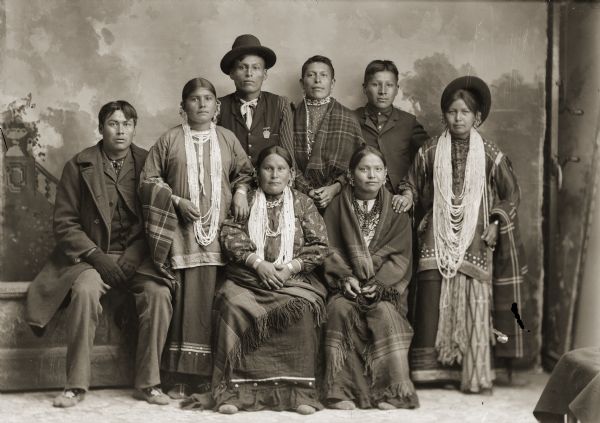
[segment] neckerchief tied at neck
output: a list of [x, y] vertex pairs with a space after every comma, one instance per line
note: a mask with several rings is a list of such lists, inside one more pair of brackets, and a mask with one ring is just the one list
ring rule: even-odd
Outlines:
[[248, 129], [251, 129], [254, 108], [257, 106], [258, 98], [248, 101], [240, 99], [241, 103], [241, 107], [240, 109], [241, 113], [245, 118], [245, 122]]

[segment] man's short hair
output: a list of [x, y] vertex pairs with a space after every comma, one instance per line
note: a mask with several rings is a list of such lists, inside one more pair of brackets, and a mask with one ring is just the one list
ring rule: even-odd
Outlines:
[[334, 67], [333, 66], [331, 60], [327, 57], [319, 55], [315, 55], [306, 60], [302, 66], [301, 74], [301, 78], [303, 78], [306, 70], [309, 65], [313, 63], [323, 63], [327, 65], [330, 69], [331, 73], [331, 78], [334, 79], [335, 75]]
[[98, 116], [98, 121], [99, 129], [101, 129], [107, 119], [115, 112], [120, 110], [127, 119], [133, 119], [134, 123], [134, 127], [137, 123], [137, 118], [138, 118], [136, 110], [131, 104], [126, 101], [122, 100], [118, 100], [107, 103], [101, 107]]
[[387, 71], [392, 72], [398, 81], [399, 74], [398, 70], [396, 66], [393, 61], [389, 60], [372, 60], [367, 66], [365, 70], [363, 84], [367, 84], [370, 79], [375, 73], [380, 72]]

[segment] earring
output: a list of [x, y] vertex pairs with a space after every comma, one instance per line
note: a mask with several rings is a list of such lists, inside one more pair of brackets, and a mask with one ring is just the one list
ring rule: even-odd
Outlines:
[[481, 125], [482, 122], [481, 121], [479, 118], [477, 118], [474, 123], [474, 127], [477, 128]]
[[183, 107], [180, 106], [179, 110], [179, 114], [182, 122], [183, 124], [187, 124], [188, 123], [187, 114], [183, 108]]
[[354, 186], [354, 180], [351, 176], [349, 179], [349, 184], [352, 186]]
[[221, 103], [217, 98], [216, 103], [216, 108], [215, 113], [212, 118], [212, 121], [216, 126], [221, 109]]

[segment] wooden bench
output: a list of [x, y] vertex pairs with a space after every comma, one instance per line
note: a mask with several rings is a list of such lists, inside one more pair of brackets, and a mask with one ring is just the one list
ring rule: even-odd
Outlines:
[[[66, 310], [60, 310], [49, 324], [43, 336], [37, 338], [25, 321], [25, 300], [29, 282], [0, 282], [0, 392], [20, 390], [34, 390], [56, 388], [63, 388], [65, 381], [66, 337], [65, 328]], [[116, 298], [109, 293], [102, 299], [103, 313], [99, 322], [91, 358], [92, 366], [92, 387], [132, 386], [134, 365], [134, 348], [131, 335], [128, 337], [118, 329], [114, 321]]]

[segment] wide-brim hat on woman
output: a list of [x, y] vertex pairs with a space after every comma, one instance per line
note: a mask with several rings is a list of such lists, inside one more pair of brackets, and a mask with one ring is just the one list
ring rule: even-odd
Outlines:
[[481, 124], [485, 121], [489, 114], [491, 106], [491, 93], [487, 84], [481, 79], [475, 76], [469, 76], [471, 75], [457, 78], [450, 82], [443, 91], [440, 104], [443, 112], [443, 108], [451, 96], [458, 90], [463, 89], [468, 91], [473, 95], [480, 105], [481, 119]]
[[232, 66], [235, 60], [242, 56], [250, 54], [256, 55], [262, 57], [265, 62], [265, 68], [267, 69], [273, 66], [276, 61], [276, 56], [273, 50], [262, 45], [257, 37], [251, 34], [244, 34], [237, 37], [234, 42], [230, 51], [225, 54], [220, 63], [220, 68], [225, 74], [229, 74]]

